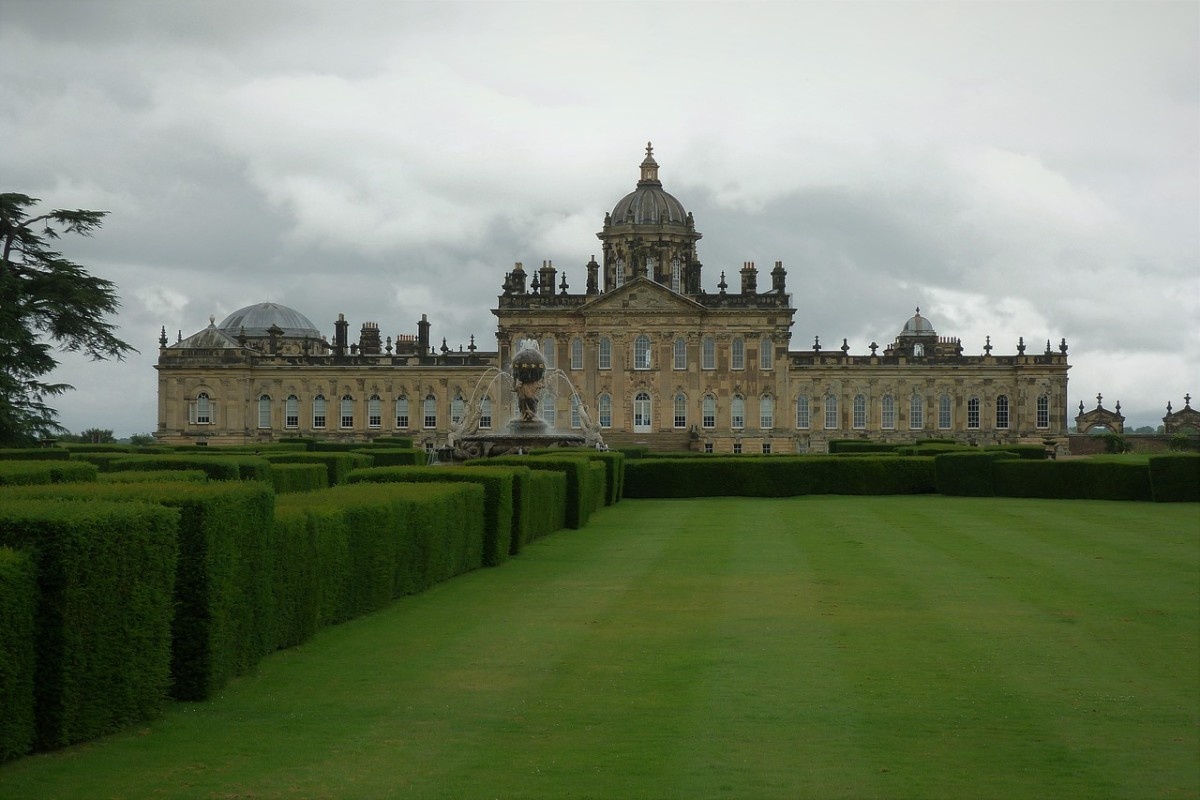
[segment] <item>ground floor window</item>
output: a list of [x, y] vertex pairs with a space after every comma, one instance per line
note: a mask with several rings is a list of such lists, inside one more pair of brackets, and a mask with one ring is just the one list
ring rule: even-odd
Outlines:
[[1039, 395], [1036, 400], [1036, 428], [1049, 428], [1049, 398], [1045, 395]]
[[996, 400], [996, 429], [1007, 429], [1009, 426], [1009, 402], [1006, 395], [999, 395]]
[[970, 397], [967, 403], [967, 429], [979, 429], [980, 425], [980, 400], [976, 397]]

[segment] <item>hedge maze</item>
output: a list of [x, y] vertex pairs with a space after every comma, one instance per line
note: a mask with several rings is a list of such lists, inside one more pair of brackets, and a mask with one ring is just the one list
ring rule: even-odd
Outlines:
[[322, 627], [341, 623], [471, 570], [502, 565], [541, 536], [586, 525], [591, 515], [625, 497], [786, 496], [805, 494], [921, 494], [1102, 499], [1166, 502], [1200, 502], [1200, 453], [1047, 461], [1040, 447], [988, 450], [933, 442], [897, 447], [838, 442], [829, 456], [673, 454], [664, 458], [636, 448], [620, 452], [557, 450], [452, 465], [426, 466], [423, 453], [401, 438], [366, 446], [295, 440], [271, 448], [149, 448], [78, 446], [0, 452], [0, 762], [86, 740], [155, 717], [169, 700], [203, 701], [272, 652], [304, 643]]

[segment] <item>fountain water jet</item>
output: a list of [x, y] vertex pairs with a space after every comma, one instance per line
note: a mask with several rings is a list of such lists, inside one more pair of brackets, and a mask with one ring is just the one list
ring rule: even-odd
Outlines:
[[[477, 382], [462, 419], [449, 433], [448, 443], [456, 460], [525, 452], [535, 448], [587, 446], [606, 449], [597, 424], [592, 419], [583, 400], [562, 369], [548, 368], [536, 340], [521, 340], [509, 372], [490, 367]], [[544, 394], [553, 402], [558, 393], [554, 390], [564, 385], [569, 389], [573, 413], [579, 413], [580, 430], [557, 431], [537, 411]], [[479, 427], [483, 401], [491, 396], [498, 385], [514, 399], [517, 413], [500, 431], [481, 431]]]

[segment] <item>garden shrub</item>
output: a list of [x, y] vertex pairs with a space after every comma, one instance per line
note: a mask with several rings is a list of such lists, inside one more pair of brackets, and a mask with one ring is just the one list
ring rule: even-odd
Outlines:
[[1149, 470], [1153, 499], [1158, 502], [1200, 501], [1200, 454], [1177, 454], [1151, 456], [1149, 460]]
[[1067, 499], [1132, 500], [1148, 501], [1152, 499], [1149, 468], [1147, 463], [1107, 461], [1095, 461], [1088, 459], [1058, 461], [1054, 460], [1034, 461], [1013, 459], [997, 460], [994, 465], [995, 492], [997, 496], [1050, 498]]
[[736, 456], [718, 456], [708, 459], [647, 459], [631, 462], [627, 467], [626, 495], [632, 497], [759, 496], [780, 497], [813, 494], [906, 494], [934, 492], [933, 466], [931, 458], [889, 456], [848, 458], [834, 455], [802, 456], [778, 455], [760, 458], [740, 458]]
[[986, 452], [1003, 452], [1008, 453], [1015, 457], [1030, 460], [1045, 460], [1047, 457], [1047, 448], [1041, 444], [1009, 444], [1005, 445], [991, 445], [980, 448]]
[[35, 710], [34, 677], [35, 672], [34, 623], [37, 604], [36, 573], [32, 551], [0, 547], [0, 763], [22, 756], [31, 751], [35, 738]]
[[137, 454], [126, 452], [101, 452], [97, 453], [87, 452], [75, 452], [70, 455], [70, 461], [80, 463], [87, 463], [96, 465], [101, 472], [107, 472], [114, 471], [113, 464], [118, 461], [137, 457]]
[[328, 487], [328, 471], [325, 465], [317, 463], [272, 463], [271, 477], [273, 488], [277, 494], [314, 491]]
[[242, 471], [236, 457], [217, 458], [213, 457], [181, 455], [153, 456], [135, 456], [108, 461], [106, 471], [140, 471], [203, 470], [211, 481], [222, 481], [239, 480]]
[[309, 451], [330, 453], [343, 452], [349, 452], [362, 449], [364, 444], [358, 441], [338, 441], [314, 440], [309, 447]]
[[99, 736], [158, 714], [165, 701], [170, 675], [172, 601], [176, 572], [178, 511], [147, 503], [65, 502], [6, 497], [0, 508], [0, 543], [29, 550], [35, 563], [38, 597], [34, 632], [36, 743], [41, 748], [54, 748]]
[[83, 482], [96, 482], [99, 469], [94, 465], [80, 462], [46, 461], [22, 461], [8, 462], [0, 461], [0, 486], [11, 486], [45, 484], [57, 484]]
[[275, 554], [275, 562], [272, 577], [272, 643], [274, 648], [283, 649], [301, 644], [311, 638], [319, 626], [319, 611], [322, 583], [315, 528], [304, 509], [277, 504], [272, 524], [272, 548]]
[[[618, 502], [623, 495], [626, 456], [617, 450], [597, 450], [585, 447], [578, 448], [548, 448], [531, 450], [529, 455], [571, 455], [605, 463], [605, 505], [612, 505]], [[671, 454], [671, 457], [699, 455], [711, 455], [702, 453], [680, 452]]]
[[205, 699], [235, 676], [245, 673], [273, 648], [271, 610], [272, 571], [271, 528], [275, 495], [267, 484], [261, 482], [222, 481], [201, 483], [169, 482], [138, 484], [77, 484], [48, 487], [20, 487], [6, 490], [6, 496], [68, 497], [95, 500], [146, 501], [178, 509], [179, 567], [175, 585], [176, 612], [172, 629], [172, 697], [183, 700]]
[[[448, 466], [433, 467], [375, 467], [352, 471], [348, 477], [348, 483], [375, 482], [407, 482], [416, 483], [439, 482], [461, 482], [478, 483], [484, 487], [484, 506], [485, 534], [478, 563], [488, 566], [497, 566], [508, 558], [511, 550], [514, 514], [514, 480], [512, 470], [504, 467], [488, 468], [472, 468]], [[469, 560], [476, 561], [473, 553]]]
[[319, 452], [276, 453], [267, 453], [263, 457], [273, 464], [300, 463], [322, 463], [327, 469], [329, 487], [336, 486], [345, 483], [347, 474], [354, 469], [364, 468], [372, 466], [372, 458], [362, 453], [340, 452]]
[[567, 486], [567, 475], [563, 472], [544, 470], [529, 470], [527, 511], [524, 512], [528, 523], [525, 529], [525, 535], [519, 544], [522, 548], [530, 542], [566, 528]]
[[628, 445], [611, 448], [612, 451], [619, 452], [627, 459], [637, 459], [651, 457], [651, 451], [649, 447], [644, 445]]
[[404, 449], [413, 448], [413, 437], [393, 436], [381, 436], [372, 440], [371, 444], [377, 446], [389, 448], [400, 448]]
[[851, 440], [832, 440], [828, 442], [828, 450], [830, 454], [885, 453], [895, 453], [897, 443], [889, 443], [866, 440], [853, 439]]

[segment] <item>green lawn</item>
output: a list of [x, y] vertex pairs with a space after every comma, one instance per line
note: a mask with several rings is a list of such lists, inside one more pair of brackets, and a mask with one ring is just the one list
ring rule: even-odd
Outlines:
[[143, 729], [0, 767], [0, 798], [304, 797], [521, 798], [1043, 798], [1200, 797], [1200, 506], [1181, 504], [921, 497], [627, 501], [596, 514], [587, 528], [544, 539], [501, 568], [474, 572], [366, 618], [324, 631], [303, 647], [276, 654], [209, 703], [174, 705], [164, 718]]

